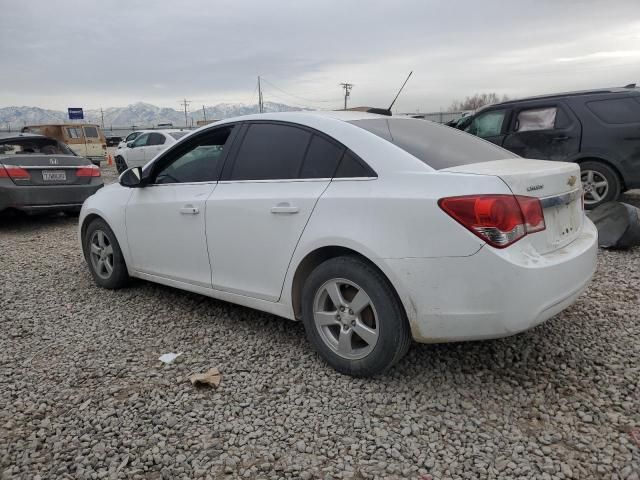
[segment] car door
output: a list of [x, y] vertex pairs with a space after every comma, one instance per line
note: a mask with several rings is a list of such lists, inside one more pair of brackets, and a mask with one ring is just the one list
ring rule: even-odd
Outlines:
[[464, 131], [480, 137], [486, 140], [501, 146], [504, 139], [510, 116], [510, 108], [497, 108], [499, 109], [485, 110], [475, 115]]
[[128, 243], [135, 271], [199, 286], [211, 288], [211, 270], [205, 235], [206, 200], [215, 189], [226, 153], [226, 146], [232, 139], [233, 125], [204, 132], [168, 151], [149, 166], [148, 185], [142, 188], [134, 189], [126, 208], [126, 222]]
[[509, 130], [503, 143], [503, 147], [525, 158], [531, 158], [553, 160], [566, 160], [577, 154], [580, 146], [581, 128], [580, 123], [573, 113], [560, 102], [543, 102], [545, 103], [528, 104], [514, 108]]
[[[243, 127], [243, 139], [227, 164], [220, 182], [207, 202], [206, 217], [206, 231], [211, 263], [213, 267], [213, 285], [216, 289], [276, 302], [280, 296], [285, 275], [293, 252], [318, 199], [330, 183], [333, 171], [342, 154], [342, 147], [328, 139], [303, 128], [289, 124], [270, 122], [250, 122]], [[326, 160], [323, 168], [313, 168], [313, 164], [322, 159]]]
[[167, 147], [166, 144], [168, 141], [165, 134], [158, 132], [154, 132], [149, 134], [145, 147], [143, 147], [145, 163], [148, 162], [154, 158]]
[[133, 142], [131, 146], [127, 149], [126, 154], [126, 158], [125, 160], [129, 168], [138, 166], [142, 166], [146, 163], [145, 160], [145, 156], [144, 147], [145, 149], [150, 133], [144, 133], [137, 137]]

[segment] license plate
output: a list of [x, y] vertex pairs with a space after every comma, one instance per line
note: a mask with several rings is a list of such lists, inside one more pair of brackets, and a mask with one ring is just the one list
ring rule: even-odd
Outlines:
[[558, 206], [552, 208], [552, 215], [554, 227], [554, 237], [551, 241], [555, 244], [562, 243], [576, 235], [580, 227], [580, 213], [576, 211], [579, 207], [579, 202], [575, 201], [570, 204]]
[[42, 172], [43, 180], [46, 181], [66, 181], [66, 172], [64, 171], [44, 171]]

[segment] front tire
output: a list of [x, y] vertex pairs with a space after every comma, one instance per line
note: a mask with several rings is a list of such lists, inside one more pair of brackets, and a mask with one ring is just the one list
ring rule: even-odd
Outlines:
[[120, 174], [124, 172], [128, 168], [126, 163], [123, 157], [119, 155], [115, 157], [115, 163], [117, 171]]
[[101, 287], [109, 289], [116, 289], [124, 287], [128, 282], [129, 278], [127, 268], [120, 248], [115, 235], [108, 225], [101, 219], [97, 219], [92, 221], [86, 230], [83, 240], [83, 247], [85, 258], [95, 282]]
[[622, 183], [617, 173], [609, 166], [605, 163], [593, 160], [591, 160], [580, 163], [582, 185], [583, 185], [585, 208], [589, 209], [593, 209], [607, 202], [617, 200], [622, 190]]
[[308, 341], [326, 362], [339, 372], [358, 377], [372, 376], [386, 371], [406, 354], [411, 342], [411, 333], [403, 308], [391, 285], [381, 272], [365, 261], [355, 256], [341, 256], [326, 261], [314, 269], [305, 282], [302, 293], [302, 316]]

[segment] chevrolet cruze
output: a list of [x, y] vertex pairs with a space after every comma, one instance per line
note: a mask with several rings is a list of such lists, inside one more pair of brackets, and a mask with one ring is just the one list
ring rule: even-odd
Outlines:
[[145, 165], [124, 171], [117, 184], [107, 186], [86, 201], [81, 211], [79, 237], [89, 269], [97, 284], [106, 288], [122, 288], [132, 276], [217, 298], [303, 322], [309, 342], [329, 364], [342, 373], [367, 377], [387, 370], [405, 354], [412, 340], [425, 343], [497, 338], [530, 329], [571, 305], [590, 282], [596, 265], [597, 231], [584, 214], [579, 168], [576, 164], [515, 158], [512, 153], [466, 133], [419, 119], [389, 117], [357, 112], [300, 112], [253, 115], [218, 122], [189, 134]]

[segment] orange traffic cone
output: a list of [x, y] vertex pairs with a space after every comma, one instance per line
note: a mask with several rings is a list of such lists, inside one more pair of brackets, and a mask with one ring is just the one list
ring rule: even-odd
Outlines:
[[111, 154], [108, 155], [108, 160], [107, 164], [109, 165], [113, 165], [113, 162]]

